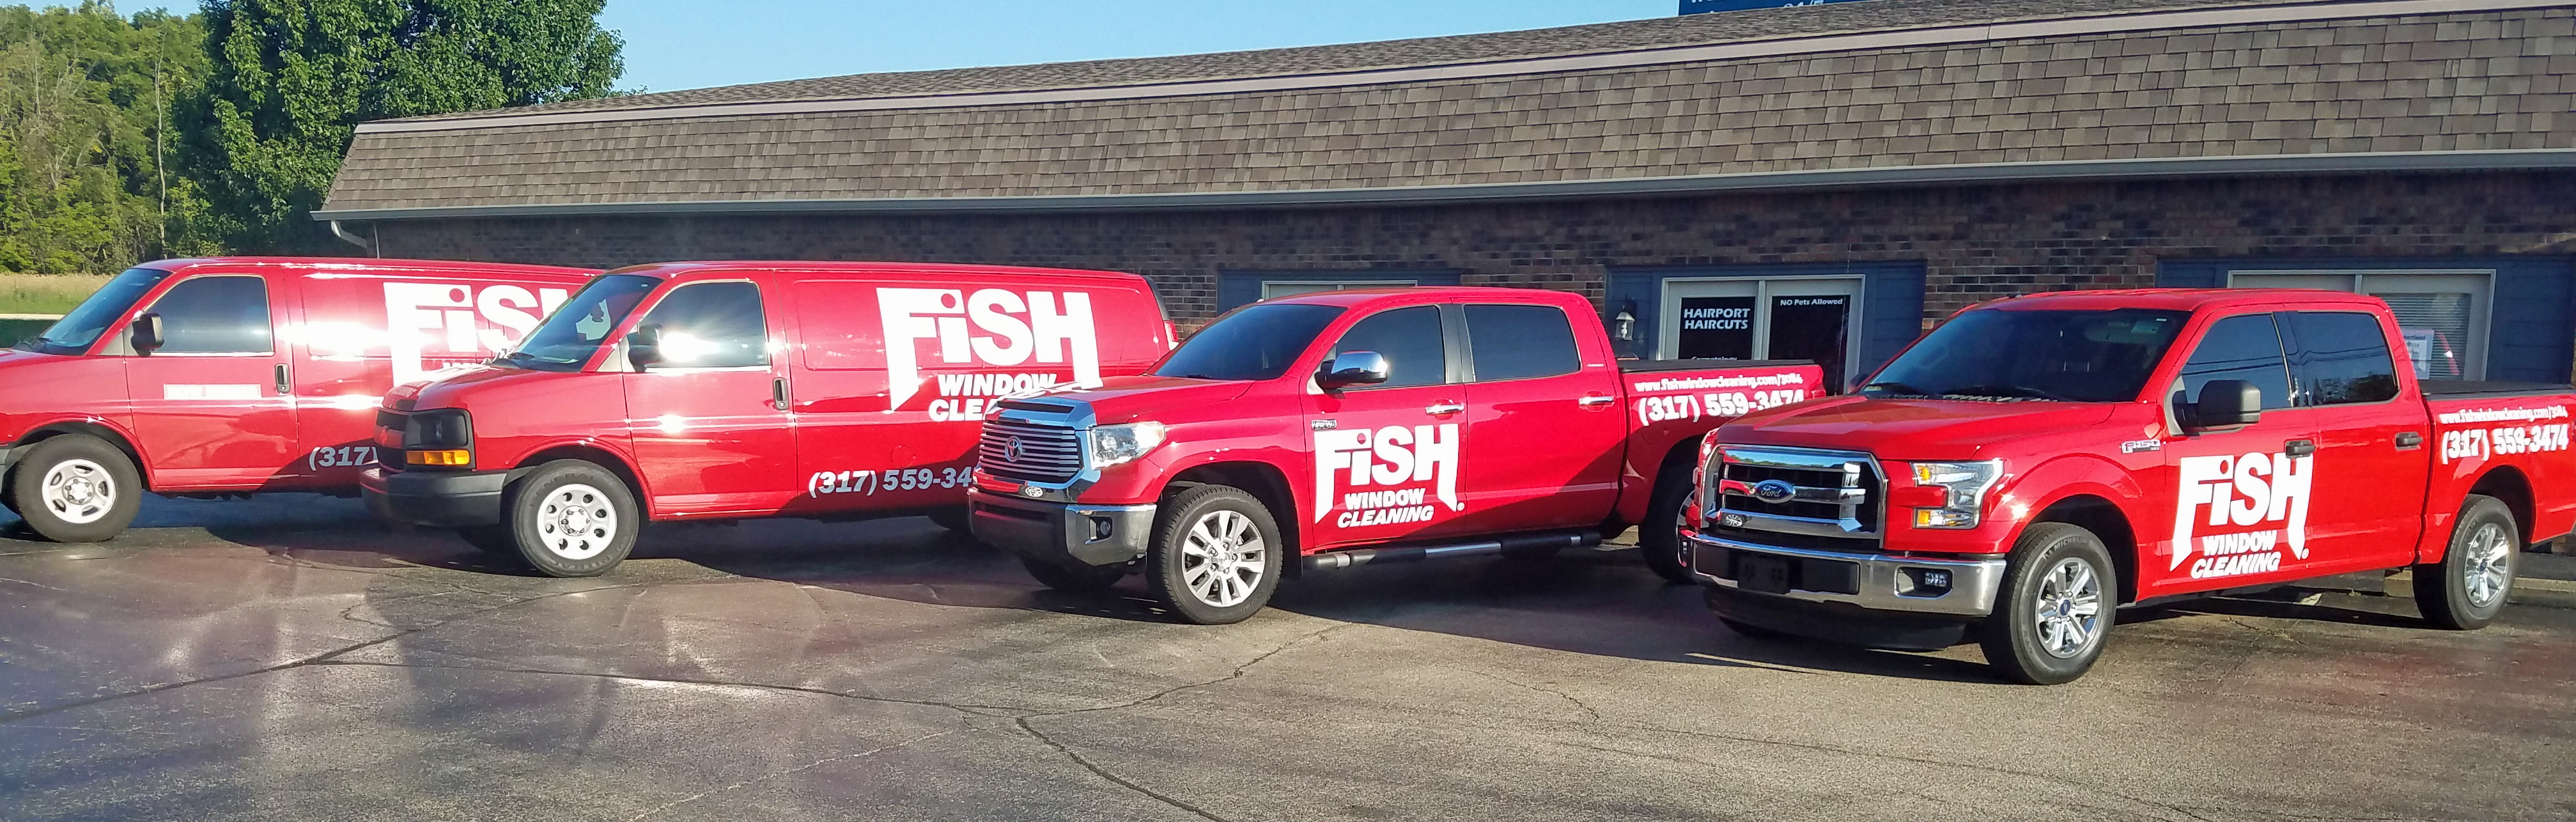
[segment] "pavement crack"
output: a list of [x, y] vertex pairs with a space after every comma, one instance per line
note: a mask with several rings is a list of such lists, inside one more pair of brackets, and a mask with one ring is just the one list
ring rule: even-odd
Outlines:
[[42, 584], [26, 580], [11, 578], [0, 577], [0, 583], [12, 583], [30, 586], [60, 593], [65, 591], [61, 588]]
[[1582, 711], [1594, 721], [1599, 721], [1603, 719], [1602, 715], [1584, 701], [1564, 691], [1542, 687], [1514, 680], [1487, 672], [1453, 666], [1439, 666], [1449, 670], [1453, 670], [1487, 679], [1507, 685], [1557, 697], [1569, 702]]
[[1097, 777], [1154, 800], [1213, 822], [1229, 822], [1226, 819], [1200, 807], [1151, 789], [1118, 775], [1103, 767], [1033, 726], [1029, 721], [1033, 717], [1018, 717], [1013, 720], [1019, 729], [1060, 753]]
[[315, 664], [415, 669], [458, 670], [531, 675], [577, 677], [652, 683], [717, 687], [733, 687], [814, 695], [871, 702], [947, 709], [970, 715], [1004, 718], [1014, 718], [1030, 715], [1028, 709], [1002, 706], [903, 699], [859, 694], [813, 687], [769, 683], [527, 668], [497, 666], [342, 660], [318, 660]]
[[627, 819], [627, 822], [637, 822], [668, 810], [718, 794], [725, 793], [752, 785], [814, 769], [831, 763], [864, 758], [881, 753], [906, 747], [931, 739], [956, 733], [956, 729], [929, 734], [863, 751], [826, 757], [797, 767], [780, 770], [699, 793], [645, 810]]

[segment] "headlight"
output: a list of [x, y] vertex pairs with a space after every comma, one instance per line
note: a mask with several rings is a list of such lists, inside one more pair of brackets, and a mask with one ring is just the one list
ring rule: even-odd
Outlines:
[[1919, 486], [1945, 489], [1945, 505], [1939, 507], [1913, 509], [1915, 527], [1929, 529], [1967, 529], [1979, 526], [1985, 494], [2002, 475], [2003, 465], [2000, 459], [1974, 462], [1918, 462], [1912, 464], [1915, 483]]
[[435, 409], [416, 413], [409, 417], [404, 427], [403, 444], [406, 465], [439, 468], [471, 468], [473, 464], [472, 448], [473, 436], [470, 414], [462, 409]]
[[1090, 468], [1104, 468], [1132, 461], [1146, 454], [1165, 441], [1165, 426], [1158, 422], [1146, 422], [1098, 426], [1088, 430], [1088, 459]]

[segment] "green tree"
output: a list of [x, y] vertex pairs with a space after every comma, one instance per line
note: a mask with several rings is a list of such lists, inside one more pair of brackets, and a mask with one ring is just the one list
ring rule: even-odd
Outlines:
[[233, 247], [240, 249], [315, 251], [332, 249], [335, 243], [305, 215], [321, 204], [358, 123], [378, 119], [500, 108], [608, 95], [623, 70], [620, 38], [595, 22], [606, 0], [205, 0], [206, 53], [212, 64], [203, 93], [190, 107], [186, 155]]
[[203, 85], [203, 31], [196, 19], [152, 11], [121, 19], [109, 3], [92, 0], [74, 8], [0, 7], [0, 270], [52, 272], [116, 270], [144, 257], [201, 252], [208, 244], [194, 226], [202, 205], [188, 179], [171, 171], [173, 141], [167, 132], [171, 104]]

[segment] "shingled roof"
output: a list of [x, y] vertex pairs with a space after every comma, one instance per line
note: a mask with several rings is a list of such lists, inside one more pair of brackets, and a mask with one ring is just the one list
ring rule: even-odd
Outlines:
[[1010, 210], [1553, 196], [2091, 174], [2121, 175], [2576, 165], [2576, 8], [2532, 0], [2355, 0], [2305, 3], [2154, 0], [1875, 0], [1507, 33], [1176, 57], [864, 75], [670, 92], [362, 125], [321, 219], [622, 210]]

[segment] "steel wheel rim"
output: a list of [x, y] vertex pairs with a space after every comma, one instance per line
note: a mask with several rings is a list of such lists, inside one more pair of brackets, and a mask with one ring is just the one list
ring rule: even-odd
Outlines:
[[1183, 584], [1198, 601], [1213, 607], [1231, 607], [1246, 602], [1262, 581], [1268, 553], [1267, 545], [1249, 517], [1239, 511], [1219, 510], [1205, 514], [1192, 524], [1181, 545], [1181, 576]]
[[40, 501], [49, 514], [69, 524], [80, 525], [94, 523], [106, 517], [115, 505], [117, 489], [112, 476], [101, 464], [85, 459], [71, 459], [57, 464], [48, 470], [41, 481]]
[[2100, 577], [2092, 565], [2078, 558], [2069, 557], [2059, 561], [2043, 576], [2037, 592], [2033, 620], [2040, 648], [2053, 657], [2065, 660], [2079, 656], [2100, 637], [2101, 605]]
[[2502, 599], [2511, 582], [2512, 540], [2500, 524], [2489, 522], [2480, 524], [2472, 533], [2464, 548], [2466, 561], [2460, 564], [2464, 575], [2463, 589], [2471, 605], [2481, 609], [2493, 606]]
[[619, 524], [615, 509], [603, 492], [591, 486], [575, 483], [557, 487], [544, 498], [540, 505], [537, 527], [540, 544], [550, 553], [563, 559], [576, 561], [590, 559], [604, 552], [617, 535]]

